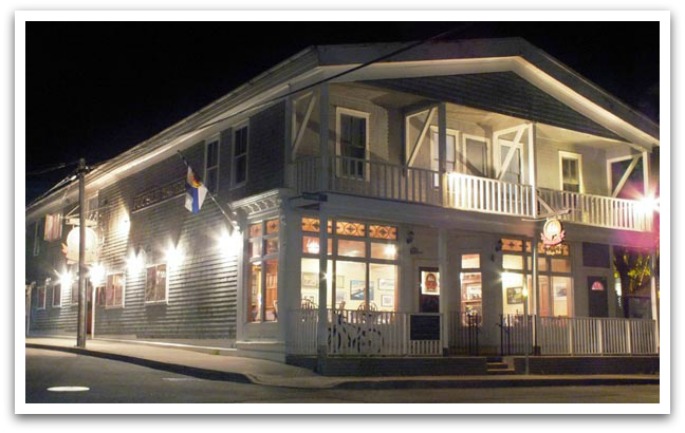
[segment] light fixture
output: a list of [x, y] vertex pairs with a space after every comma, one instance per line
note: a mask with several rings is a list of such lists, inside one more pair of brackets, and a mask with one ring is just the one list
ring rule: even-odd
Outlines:
[[242, 243], [242, 237], [240, 233], [235, 229], [232, 234], [228, 234], [228, 232], [224, 232], [221, 236], [219, 242], [219, 246], [224, 256], [229, 258], [238, 256], [241, 249]]
[[90, 268], [90, 272], [89, 275], [91, 283], [95, 286], [99, 285], [104, 281], [105, 273], [105, 269], [102, 264], [98, 263]]
[[397, 253], [397, 249], [395, 245], [393, 244], [390, 244], [386, 245], [384, 252], [387, 257], [391, 258], [395, 258]]
[[318, 241], [316, 240], [309, 240], [307, 243], [306, 248], [308, 253], [311, 254], [318, 254], [320, 251], [320, 246]]
[[175, 247], [171, 244], [166, 251], [166, 261], [169, 267], [174, 268], [178, 267], [183, 263], [184, 257], [183, 252], [180, 247]]
[[60, 274], [59, 275], [59, 282], [62, 287], [68, 287], [72, 284], [73, 280], [73, 277], [70, 271], [66, 270]]
[[141, 271], [144, 265], [143, 253], [136, 254], [136, 253], [132, 251], [127, 261], [127, 267], [130, 273], [135, 275]]

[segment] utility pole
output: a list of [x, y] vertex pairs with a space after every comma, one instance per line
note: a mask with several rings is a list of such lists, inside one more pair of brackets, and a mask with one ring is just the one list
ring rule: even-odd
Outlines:
[[85, 159], [80, 158], [77, 172], [79, 181], [79, 260], [78, 285], [79, 289], [78, 293], [77, 338], [77, 347], [81, 348], [85, 348], [86, 344], [86, 316], [87, 312], [86, 291], [86, 283], [85, 279], [87, 270], [85, 261], [86, 257], [86, 228], [85, 177], [86, 169]]

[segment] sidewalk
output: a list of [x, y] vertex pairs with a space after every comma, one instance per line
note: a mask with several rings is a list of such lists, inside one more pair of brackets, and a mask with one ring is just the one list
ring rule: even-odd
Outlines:
[[26, 338], [26, 347], [61, 351], [128, 362], [152, 368], [213, 380], [221, 380], [270, 386], [310, 389], [328, 389], [333, 388], [356, 389], [437, 388], [468, 388], [541, 386], [659, 384], [659, 376], [651, 375], [491, 375], [483, 376], [413, 376], [391, 377], [331, 377], [321, 376], [307, 369], [292, 366], [277, 362], [237, 356], [239, 352], [234, 349], [226, 349], [136, 341], [102, 340], [87, 340], [85, 349], [77, 348], [75, 339], [57, 338]]

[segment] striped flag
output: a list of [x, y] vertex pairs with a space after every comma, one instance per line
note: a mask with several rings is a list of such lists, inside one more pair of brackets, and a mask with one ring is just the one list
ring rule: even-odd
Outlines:
[[186, 182], [186, 193], [185, 208], [194, 213], [199, 213], [202, 205], [207, 194], [207, 189], [195, 174], [190, 166], [188, 168]]

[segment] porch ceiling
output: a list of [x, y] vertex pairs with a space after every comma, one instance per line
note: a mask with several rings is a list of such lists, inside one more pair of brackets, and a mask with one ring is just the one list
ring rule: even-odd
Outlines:
[[546, 124], [570, 130], [616, 140], [622, 140], [620, 136], [582, 115], [544, 92], [512, 72], [499, 72], [495, 73], [406, 78], [367, 81], [366, 83], [376, 86], [422, 96], [428, 99], [439, 100]]

